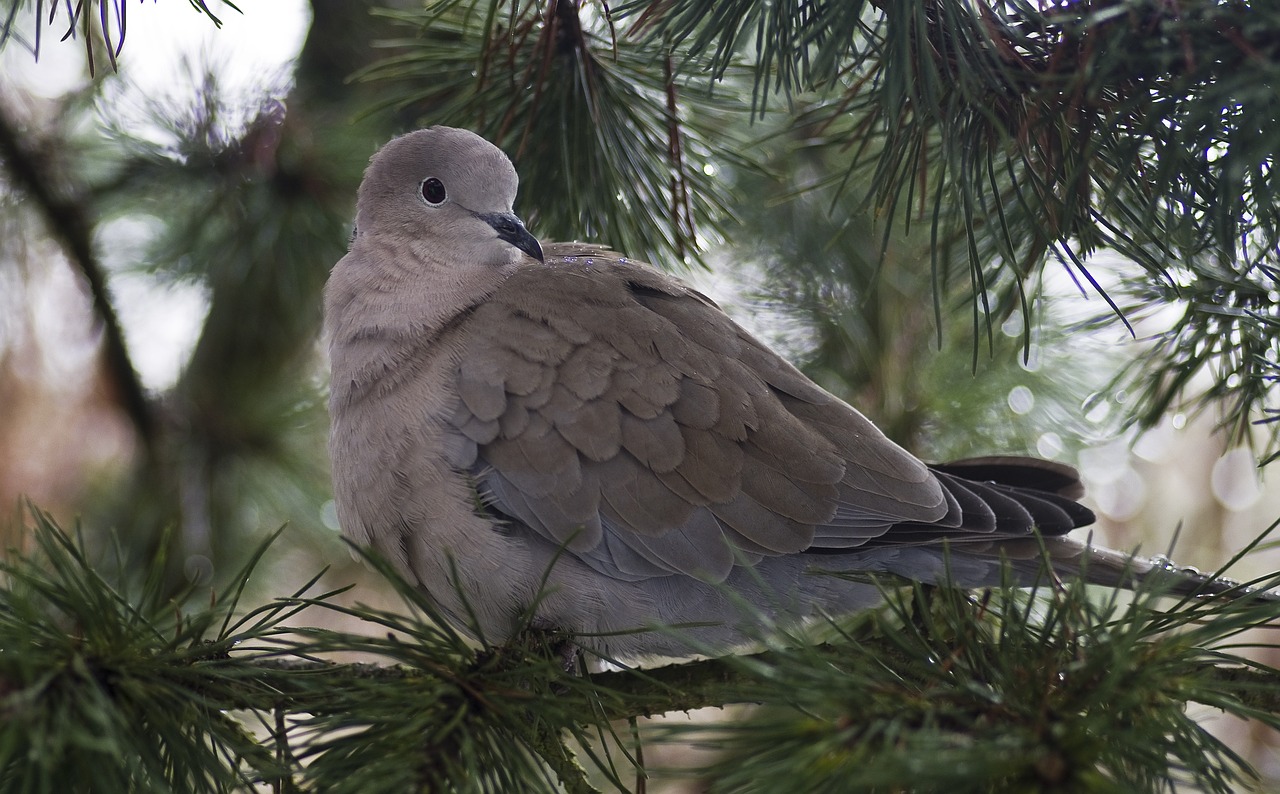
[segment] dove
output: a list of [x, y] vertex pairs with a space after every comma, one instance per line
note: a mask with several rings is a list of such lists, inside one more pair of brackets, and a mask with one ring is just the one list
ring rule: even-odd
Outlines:
[[[712, 300], [654, 267], [586, 243], [539, 243], [513, 211], [518, 175], [504, 152], [470, 131], [438, 126], [394, 138], [373, 156], [359, 188], [351, 249], [332, 269], [325, 293], [325, 326], [331, 370], [329, 447], [337, 515], [345, 536], [383, 556], [455, 622], [489, 642], [501, 642], [526, 625], [571, 633], [579, 647], [620, 659], [730, 651], [776, 622], [797, 622], [874, 607], [883, 589], [865, 576], [886, 574], [934, 584], [976, 587], [1000, 583], [1003, 560], [1029, 582], [1039, 569], [1041, 547], [1064, 574], [1085, 570], [1091, 581], [1125, 584], [1169, 566], [1102, 549], [1065, 535], [1094, 521], [1073, 468], [1031, 458], [987, 457], [930, 466], [890, 440], [857, 410], [821, 388], [730, 319]], [[1177, 581], [1182, 592], [1195, 592], [1215, 582], [1188, 572]]]

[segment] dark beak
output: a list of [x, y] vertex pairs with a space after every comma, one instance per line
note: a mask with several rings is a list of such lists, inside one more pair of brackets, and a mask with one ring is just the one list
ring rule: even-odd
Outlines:
[[513, 214], [507, 213], [496, 213], [494, 214], [485, 214], [478, 216], [493, 227], [500, 239], [509, 243], [518, 249], [541, 262], [544, 260], [542, 249], [536, 238], [528, 232], [521, 220]]

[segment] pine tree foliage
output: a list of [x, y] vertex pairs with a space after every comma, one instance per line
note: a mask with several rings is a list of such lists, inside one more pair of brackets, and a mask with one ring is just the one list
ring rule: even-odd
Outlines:
[[[822, 644], [786, 633], [762, 638], [764, 652], [663, 668], [565, 672], [564, 638], [530, 631], [506, 646], [475, 645], [450, 627], [427, 597], [374, 560], [404, 601], [397, 610], [337, 605], [334, 592], [310, 593], [319, 575], [293, 594], [250, 609], [241, 601], [265, 544], [223, 589], [170, 596], [161, 559], [132, 577], [109, 581], [80, 541], [37, 512], [33, 523], [34, 553], [0, 565], [0, 786], [14, 792], [234, 792], [265, 785], [274, 791], [594, 791], [593, 776], [611, 788], [630, 789], [639, 779], [701, 774], [714, 790], [735, 791], [1167, 791], [1176, 783], [1216, 792], [1234, 792], [1254, 779], [1248, 763], [1194, 722], [1187, 706], [1194, 703], [1280, 727], [1280, 672], [1246, 660], [1232, 643], [1242, 631], [1280, 616], [1276, 602], [1160, 599], [1150, 590], [1123, 604], [1115, 594], [1098, 602], [1080, 583], [1047, 583], [1037, 597], [1008, 584], [981, 595], [886, 585], [886, 608], [852, 623], [824, 626]], [[711, 724], [681, 723], [624, 739], [616, 721], [674, 710], [735, 703], [765, 703], [768, 707], [743, 720]], [[638, 768], [644, 746], [676, 742], [714, 745], [724, 753], [710, 768], [684, 771]], [[363, 620], [368, 635], [307, 627], [326, 609]], [[358, 653], [373, 664], [327, 662], [336, 653]]]
[[[1129, 319], [1176, 305], [1181, 317], [1123, 377], [1135, 418], [1153, 423], [1207, 373], [1211, 399], [1241, 433], [1268, 403], [1276, 365], [1276, 11], [1236, 2], [1127, 0], [1057, 3], [904, 0], [900, 2], [451, 0], [369, 15], [368, 2], [312, 2], [315, 18], [292, 83], [228, 102], [211, 74], [194, 109], [155, 103], [152, 129], [142, 136], [114, 110], [109, 68], [124, 41], [126, 2], [12, 2], [0, 15], [0, 41], [33, 49], [51, 31], [80, 37], [101, 79], [61, 105], [53, 125], [26, 124], [0, 103], [2, 183], [59, 243], [88, 286], [104, 335], [104, 370], [143, 447], [136, 470], [92, 494], [83, 541], [37, 515], [29, 534], [36, 551], [0, 567], [0, 790], [197, 791], [613, 790], [685, 774], [714, 790], [748, 790], [1235, 791], [1258, 782], [1244, 760], [1189, 719], [1209, 708], [1278, 727], [1277, 672], [1244, 657], [1270, 645], [1237, 635], [1278, 617], [1272, 604], [1089, 595], [1082, 586], [1046, 584], [1036, 600], [1008, 586], [979, 594], [887, 588], [888, 608], [857, 623], [822, 626], [825, 643], [770, 635], [761, 653], [646, 670], [564, 674], [564, 638], [531, 633], [503, 648], [464, 639], [412, 587], [381, 567], [403, 609], [339, 606], [334, 592], [275, 593], [244, 557], [265, 516], [287, 518], [330, 561], [346, 552], [312, 532], [324, 494], [322, 393], [313, 364], [321, 283], [344, 246], [358, 174], [375, 146], [398, 130], [437, 122], [473, 128], [501, 143], [522, 170], [521, 211], [540, 236], [599, 241], [667, 266], [703, 260], [724, 243], [771, 271], [775, 295], [804, 305], [829, 376], [882, 395], [906, 442], [947, 406], [920, 407], [929, 381], [914, 376], [930, 331], [972, 367], [972, 339], [998, 351], [1001, 324], [1033, 335], [1044, 317], [1038, 297], [1044, 263], [1060, 262], [1087, 291], [1101, 285]], [[193, 354], [175, 385], [159, 395], [141, 387], [115, 316], [109, 281], [114, 267], [202, 287], [211, 304]], [[621, 720], [733, 703], [767, 704], [740, 721], [635, 729]], [[713, 766], [680, 772], [647, 764], [645, 749], [678, 742], [717, 748]], [[119, 263], [109, 224], [144, 217], [157, 229], [134, 262]], [[333, 615], [365, 622], [367, 634], [322, 629]], [[102, 554], [102, 526], [119, 527], [119, 552]], [[1101, 273], [1095, 255], [1110, 248], [1128, 259]], [[1003, 445], [1019, 429], [997, 418], [990, 433]], [[216, 585], [187, 583], [210, 559]], [[876, 342], [849, 355], [839, 339]]]
[[[231, 565], [244, 533], [259, 531], [253, 519], [263, 504], [290, 516], [318, 501], [315, 489], [326, 477], [323, 452], [326, 417], [313, 383], [315, 334], [320, 321], [320, 295], [330, 265], [342, 255], [349, 228], [350, 185], [358, 179], [360, 161], [348, 137], [299, 135], [286, 122], [284, 104], [268, 96], [243, 123], [237, 120], [238, 110], [220, 105], [216, 77], [203, 76], [205, 103], [193, 109], [156, 109], [164, 132], [142, 141], [115, 124], [120, 144], [96, 155], [115, 164], [110, 176], [92, 189], [107, 218], [164, 218], [140, 268], [162, 283], [199, 284], [210, 302], [198, 340], [180, 377], [162, 403], [150, 405], [157, 425], [151, 455], [134, 490], [123, 493], [118, 515], [137, 515], [139, 498], [155, 512], [150, 537], [177, 512], [183, 516], [180, 543], [192, 555]], [[266, 472], [276, 491], [248, 486]]]
[[443, 2], [418, 11], [394, 12], [392, 18], [414, 36], [384, 42], [400, 51], [361, 74], [363, 80], [389, 83], [392, 107], [411, 118], [471, 128], [503, 147], [522, 170], [521, 210], [529, 223], [555, 239], [590, 239], [659, 263], [684, 263], [703, 253], [707, 240], [731, 213], [725, 182], [714, 178], [714, 159], [742, 165], [722, 116], [733, 109], [732, 95], [694, 105], [683, 103], [671, 48], [645, 46], [618, 33], [606, 9], [569, 2], [493, 4]]
[[[1189, 397], [1220, 409], [1239, 440], [1266, 409], [1276, 360], [1275, 251], [1279, 243], [1276, 172], [1280, 13], [1270, 6], [1218, 0], [1095, 0], [1056, 3], [919, 0], [892, 3], [735, 0], [636, 0], [615, 5], [575, 0], [447, 0], [389, 13], [403, 34], [380, 39], [393, 53], [362, 73], [401, 119], [473, 127], [509, 150], [525, 172], [523, 207], [549, 237], [594, 239], [663, 264], [698, 260], [730, 220], [734, 203], [718, 173], [761, 167], [732, 118], [802, 101], [812, 144], [837, 145], [847, 158], [832, 178], [868, 184], [865, 199], [877, 215], [930, 228], [937, 258], [953, 239], [963, 243], [963, 270], [934, 259], [935, 282], [966, 279], [979, 334], [1019, 307], [1027, 329], [1035, 322], [1027, 291], [1046, 261], [1057, 261], [1086, 287], [1104, 294], [1122, 320], [1141, 315], [1154, 301], [1186, 307], [1171, 329], [1160, 333], [1159, 354], [1141, 359], [1122, 385], [1134, 395], [1130, 419], [1150, 426], [1170, 406]], [[5, 17], [4, 38], [12, 38], [21, 11], [37, 11], [40, 31], [56, 21], [114, 54], [122, 45], [127, 3], [30, 4], [14, 0]], [[1091, 258], [1103, 249], [1121, 253], [1133, 267], [1114, 273], [1095, 274]], [[1199, 372], [1215, 383], [1208, 391], [1186, 393]]]
[[[750, 109], [760, 114], [782, 102], [817, 96], [800, 118], [817, 143], [839, 146], [849, 155], [837, 178], [868, 184], [866, 199], [878, 215], [928, 225], [939, 257], [953, 238], [963, 243], [975, 332], [983, 333], [1019, 307], [1029, 329], [1033, 312], [1026, 293], [1047, 260], [1057, 260], [1085, 286], [1104, 295], [1122, 321], [1128, 294], [1156, 289], [1195, 308], [1206, 303], [1221, 310], [1192, 308], [1164, 338], [1164, 354], [1143, 362], [1133, 418], [1150, 425], [1170, 403], [1187, 396], [1231, 408], [1226, 420], [1240, 439], [1265, 407], [1275, 357], [1274, 272], [1278, 233], [1274, 156], [1280, 145], [1277, 122], [1280, 16], [1274, 9], [1207, 0], [1178, 4], [1141, 0], [1040, 4], [1017, 0], [992, 4], [934, 0], [887, 3], [676, 0], [597, 5], [585, 2], [455, 2], [399, 15], [422, 29], [412, 48], [368, 75], [409, 81], [401, 104], [420, 118], [482, 129], [516, 152], [534, 154], [526, 179], [553, 235], [581, 233], [580, 215], [597, 238], [645, 256], [687, 252], [684, 228], [719, 227], [726, 204], [699, 175], [699, 163], [715, 169], [701, 103], [731, 95], [750, 71]], [[1092, 269], [1089, 258], [1103, 249], [1119, 252], [1134, 266], [1114, 296]], [[618, 95], [607, 69], [647, 75], [648, 98]], [[1202, 395], [1184, 395], [1183, 386], [1195, 371], [1211, 371], [1219, 386]], [[582, 206], [539, 191], [568, 177]], [[941, 286], [957, 277], [949, 262], [933, 260], [934, 279]], [[632, 116], [617, 116], [613, 100], [630, 103]], [[553, 97], [573, 97], [578, 118]], [[680, 106], [673, 100], [678, 84], [691, 100]], [[1240, 337], [1259, 341], [1238, 355]], [[659, 207], [689, 207], [662, 218]], [[704, 206], [688, 205], [690, 195], [706, 197]], [[597, 141], [582, 137], [586, 119]]]
[[[12, 37], [35, 56], [39, 56], [42, 38], [52, 32], [64, 39], [80, 39], [85, 49], [86, 64], [91, 75], [95, 73], [104, 55], [111, 70], [116, 67], [116, 59], [123, 48], [127, 30], [128, 0], [75, 0], [74, 6], [70, 0], [51, 0], [47, 4], [42, 0], [12, 0], [0, 23], [0, 48]], [[24, 10], [33, 12], [34, 34], [29, 40], [14, 28]], [[221, 26], [221, 21], [204, 0], [188, 0], [192, 8], [207, 16], [213, 24]], [[223, 0], [221, 4], [233, 11], [239, 11], [234, 4]]]
[[[333, 606], [333, 593], [298, 593], [246, 611], [240, 601], [258, 557], [201, 607], [199, 593], [166, 598], [160, 564], [133, 581], [106, 581], [80, 543], [37, 514], [36, 555], [6, 562], [0, 603], [0, 685], [5, 719], [0, 726], [0, 780], [12, 791], [236, 791], [264, 783], [279, 791], [591, 790], [584, 763], [619, 787], [634, 774], [635, 752], [609, 757], [595, 733], [620, 743], [607, 721], [708, 704], [769, 702], [771, 709], [741, 723], [671, 727], [645, 741], [714, 741], [727, 752], [708, 775], [723, 790], [824, 790], [838, 779], [843, 790], [879, 790], [909, 783], [912, 790], [1160, 790], [1176, 779], [1209, 791], [1230, 791], [1250, 780], [1249, 766], [1187, 716], [1190, 702], [1280, 726], [1275, 672], [1236, 655], [1229, 643], [1242, 631], [1276, 616], [1276, 603], [1185, 599], [1168, 606], [1147, 592], [1128, 604], [1092, 601], [1078, 584], [1054, 585], [1036, 599], [1009, 584], [977, 599], [949, 590], [888, 590], [887, 609], [853, 626], [829, 626], [824, 645], [774, 643], [765, 653], [657, 669], [566, 675], [555, 637], [528, 633], [524, 643], [475, 647], [443, 621], [426, 597], [381, 565], [405, 600], [402, 610]], [[315, 610], [344, 610], [381, 633], [361, 635], [291, 627]], [[324, 662], [335, 652], [360, 652], [380, 665]]]
[[[1069, 339], [1041, 282], [1028, 294], [1035, 323], [1028, 332], [1017, 309], [979, 349], [966, 322], [938, 321], [931, 294], [947, 317], [961, 315], [970, 302], [963, 289], [933, 282], [929, 266], [937, 248], [926, 226], [897, 224], [869, 209], [860, 185], [832, 185], [826, 176], [839, 169], [843, 154], [836, 148], [803, 145], [811, 130], [802, 127], [773, 131], [763, 144], [766, 158], [788, 168], [738, 175], [745, 195], [764, 198], [742, 202], [728, 234], [740, 258], [759, 269], [759, 283], [748, 287], [754, 304], [770, 310], [768, 321], [757, 324], [773, 344], [825, 388], [857, 406], [894, 440], [930, 460], [944, 460], [972, 455], [976, 449], [1033, 453], [1046, 428], [1053, 428], [1056, 439], [1089, 439], [1097, 430], [1081, 417], [1080, 406], [1107, 386], [1107, 375], [1124, 361], [1110, 345], [1087, 350], [1094, 367], [1076, 366], [1086, 349], [1084, 341]], [[963, 245], [954, 243], [941, 249], [939, 259], [962, 269]], [[1024, 393], [1030, 404], [1009, 410], [1009, 393]]]
[[[182, 552], [169, 555], [171, 587], [193, 576], [222, 575], [242, 562], [245, 537], [261, 530], [261, 516], [316, 526], [327, 489], [323, 396], [316, 381], [316, 346], [322, 289], [329, 268], [345, 251], [356, 184], [375, 142], [391, 134], [373, 121], [351, 124], [353, 96], [315, 85], [316, 77], [301, 72], [291, 85], [263, 85], [257, 94], [228, 101], [216, 75], [194, 66], [182, 78], [197, 84], [199, 101], [189, 108], [155, 96], [144, 109], [117, 106], [118, 88], [104, 76], [67, 101], [58, 120], [44, 130], [15, 114], [0, 113], [0, 149], [13, 187], [34, 199], [26, 208], [62, 242], [72, 266], [88, 286], [104, 336], [106, 381], [116, 393], [141, 449], [137, 467], [93, 494], [93, 524], [128, 526], [122, 541], [131, 547], [152, 547], [163, 537]], [[160, 283], [197, 286], [209, 302], [193, 352], [174, 386], [161, 395], [146, 391], [128, 353], [108, 282], [116, 268]], [[109, 232], [119, 219], [150, 224], [158, 231], [126, 246]], [[102, 124], [96, 135], [83, 134], [86, 107]], [[348, 5], [330, 15], [367, 17], [367, 9]], [[340, 35], [360, 26], [338, 24]], [[313, 46], [329, 46], [317, 32]], [[116, 252], [140, 248], [127, 259]], [[149, 128], [139, 135], [139, 115]]]

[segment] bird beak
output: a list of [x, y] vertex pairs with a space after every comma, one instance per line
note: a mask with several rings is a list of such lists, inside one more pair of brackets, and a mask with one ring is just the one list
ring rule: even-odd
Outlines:
[[497, 234], [498, 238], [509, 243], [521, 251], [541, 262], [545, 259], [539, 243], [535, 237], [527, 231], [522, 221], [516, 216], [510, 213], [479, 214], [480, 218], [493, 227]]

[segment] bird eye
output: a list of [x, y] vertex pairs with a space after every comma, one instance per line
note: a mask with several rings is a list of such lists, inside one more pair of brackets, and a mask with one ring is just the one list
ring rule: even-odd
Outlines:
[[423, 181], [421, 188], [422, 194], [427, 203], [433, 206], [437, 206], [444, 202], [446, 198], [446, 190], [442, 182], [438, 178], [432, 177]]

